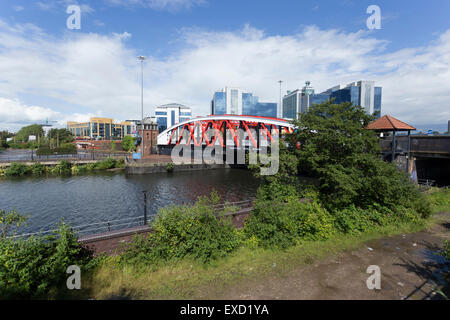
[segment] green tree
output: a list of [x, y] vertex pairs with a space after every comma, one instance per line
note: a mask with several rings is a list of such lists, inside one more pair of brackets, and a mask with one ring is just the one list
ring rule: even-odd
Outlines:
[[41, 125], [36, 124], [32, 124], [24, 127], [19, 130], [19, 131], [16, 135], [16, 142], [27, 142], [30, 135], [33, 135], [37, 137], [39, 136], [43, 136], [44, 135], [44, 131]]
[[65, 128], [59, 128], [61, 129], [54, 128], [50, 130], [49, 131], [47, 135], [50, 139], [50, 136], [55, 142], [57, 138], [58, 140], [59, 138], [59, 144], [68, 143], [73, 142], [74, 139], [72, 134], [71, 131]]
[[123, 150], [130, 152], [131, 151], [135, 150], [135, 146], [134, 144], [136, 139], [133, 137], [128, 135], [124, 137], [122, 141], [122, 146]]

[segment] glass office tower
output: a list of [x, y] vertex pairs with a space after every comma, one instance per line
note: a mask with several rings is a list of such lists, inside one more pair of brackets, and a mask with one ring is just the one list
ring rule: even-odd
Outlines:
[[155, 115], [156, 121], [158, 125], [158, 130], [160, 133], [170, 127], [178, 123], [188, 120], [192, 117], [192, 111], [190, 107], [175, 103], [171, 103], [173, 104], [168, 104], [156, 107], [155, 111]]
[[317, 94], [314, 93], [314, 89], [310, 86], [310, 82], [307, 81], [302, 89], [298, 89], [294, 91], [288, 91], [286, 95], [283, 97], [282, 106], [282, 117], [286, 119], [293, 119], [297, 117], [298, 113], [302, 113], [307, 112], [310, 106], [314, 104], [319, 104], [329, 100], [334, 99], [334, 103], [339, 104], [345, 102], [350, 102], [354, 105], [360, 106], [365, 109], [368, 114], [376, 114], [378, 118], [381, 114], [382, 87], [376, 87], [374, 81], [363, 81], [353, 82], [344, 87], [337, 85], [321, 93]]
[[226, 114], [237, 115], [248, 115], [272, 117], [277, 117], [277, 104], [269, 102], [258, 102], [259, 98], [251, 93], [245, 92], [239, 88], [229, 88], [227, 87], [214, 93], [211, 103], [211, 114], [216, 115]]

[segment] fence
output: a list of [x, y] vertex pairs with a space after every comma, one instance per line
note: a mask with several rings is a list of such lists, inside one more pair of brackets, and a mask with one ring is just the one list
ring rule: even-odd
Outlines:
[[[146, 215], [142, 216], [139, 216], [94, 223], [71, 227], [79, 237], [83, 236], [127, 229], [139, 226], [144, 226], [148, 223]], [[239, 211], [248, 211], [252, 209], [253, 199], [235, 202], [228, 203], [230, 202], [223, 203], [213, 206], [214, 211], [216, 215], [225, 208], [230, 207], [239, 207]], [[45, 235], [54, 234], [58, 229], [51, 229], [49, 230], [41, 231], [37, 232], [21, 234], [8, 237], [13, 239], [20, 238], [25, 238], [36, 235]]]
[[104, 159], [110, 157], [116, 158], [120, 157], [122, 158], [131, 156], [127, 153], [114, 153], [94, 152], [90, 153], [86, 152], [81, 152], [74, 154], [64, 154], [42, 155], [38, 155], [31, 153], [16, 155], [8, 156], [4, 155], [4, 154], [0, 156], [0, 163], [21, 162], [30, 162], [51, 161], [55, 161], [66, 160], [71, 161], [94, 160], [99, 160]]
[[[78, 236], [80, 236], [101, 233], [120, 230], [134, 227], [139, 226], [145, 225], [144, 220], [144, 216], [139, 216], [135, 217], [132, 217], [101, 222], [71, 227]], [[20, 238], [27, 238], [31, 236], [38, 235], [45, 235], [54, 234], [58, 229], [51, 229], [49, 230], [30, 233], [26, 233], [8, 237], [13, 239]]]

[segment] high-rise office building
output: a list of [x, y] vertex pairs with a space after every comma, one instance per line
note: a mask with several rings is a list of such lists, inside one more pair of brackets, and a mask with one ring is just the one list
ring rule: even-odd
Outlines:
[[286, 95], [283, 97], [282, 106], [282, 117], [286, 119], [292, 119], [297, 117], [298, 113], [302, 113], [307, 112], [310, 106], [314, 104], [319, 104], [330, 99], [334, 99], [334, 103], [352, 102], [354, 105], [358, 105], [365, 109], [367, 113], [372, 114], [376, 113], [379, 118], [381, 111], [382, 88], [375, 86], [374, 81], [363, 81], [353, 82], [344, 87], [337, 85], [321, 93], [316, 94], [309, 81], [307, 81], [302, 89], [298, 89], [294, 91], [288, 91]]
[[159, 133], [170, 127], [178, 123], [188, 120], [192, 117], [192, 111], [190, 107], [175, 103], [171, 103], [173, 104], [168, 104], [156, 107], [155, 114], [156, 121], [158, 125]]
[[360, 106], [365, 109], [368, 114], [372, 114], [377, 113], [378, 117], [379, 117], [381, 113], [381, 109], [382, 87], [376, 87], [374, 81], [359, 81], [357, 82], [353, 82], [342, 88], [338, 86], [329, 89], [324, 93], [328, 93], [330, 97], [335, 99], [334, 102], [338, 104], [344, 102], [351, 102], [355, 105]]
[[329, 94], [323, 93], [316, 94], [310, 82], [306, 81], [303, 88], [292, 91], [288, 91], [286, 95], [282, 98], [282, 118], [288, 119], [292, 119], [296, 118], [298, 113], [302, 113], [307, 111], [309, 107], [313, 104], [318, 104], [323, 102], [329, 99]]
[[277, 117], [277, 103], [265, 102], [258, 102], [259, 98], [251, 93], [245, 92], [239, 88], [233, 88], [225, 87], [225, 88], [214, 93], [211, 103], [211, 114], [216, 115], [226, 114], [243, 115], [248, 115], [272, 117]]

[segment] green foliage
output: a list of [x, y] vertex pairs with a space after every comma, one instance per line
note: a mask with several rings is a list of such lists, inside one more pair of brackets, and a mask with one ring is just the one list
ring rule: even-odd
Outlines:
[[166, 168], [167, 172], [173, 172], [174, 167], [173, 163], [167, 163], [167, 167]]
[[23, 176], [31, 173], [32, 171], [31, 167], [25, 164], [21, 163], [11, 163], [10, 167], [5, 170], [5, 175], [8, 176]]
[[16, 134], [15, 138], [16, 142], [27, 142], [30, 135], [41, 136], [45, 135], [44, 134], [44, 130], [43, 130], [41, 125], [34, 124], [32, 125], [26, 126], [20, 129], [18, 133]]
[[5, 211], [7, 210], [0, 210], [0, 241], [6, 239], [6, 236], [10, 236], [14, 235], [10, 233], [11, 229], [15, 228], [16, 229], [23, 225], [29, 217], [22, 215], [18, 213], [14, 210], [7, 212]]
[[96, 169], [100, 170], [104, 170], [114, 168], [116, 164], [116, 160], [113, 158], [109, 157], [105, 159], [96, 163], [95, 168]]
[[110, 148], [111, 152], [114, 152], [116, 149], [116, 143], [113, 141], [112, 140]]
[[125, 166], [125, 161], [122, 157], [121, 159], [117, 160], [115, 166], [117, 168], [124, 168]]
[[70, 162], [66, 160], [62, 160], [53, 168], [52, 169], [52, 173], [55, 174], [67, 175], [71, 174], [72, 171]]
[[50, 130], [49, 131], [47, 135], [48, 137], [56, 140], [58, 138], [60, 144], [69, 143], [73, 141], [74, 139], [72, 134], [71, 131], [65, 128], [57, 129], [58, 128], [54, 128]]
[[32, 174], [38, 176], [43, 174], [46, 173], [46, 167], [40, 163], [38, 161], [31, 166]]
[[39, 147], [36, 152], [37, 155], [44, 155], [63, 154], [76, 154], [77, 152], [76, 147], [74, 144], [68, 143], [69, 144], [64, 144], [60, 147], [50, 149], [49, 147]]
[[40, 237], [34, 236], [24, 240], [23, 239], [17, 240], [6, 239], [0, 240], [0, 298], [5, 299], [20, 299], [57, 297], [67, 292], [66, 282], [67, 276], [66, 269], [71, 265], [78, 265], [84, 273], [91, 268], [96, 261], [91, 259], [91, 253], [85, 249], [79, 244], [75, 235], [69, 226], [63, 223], [55, 234], [50, 236]]
[[225, 256], [239, 246], [240, 242], [239, 233], [232, 225], [230, 220], [220, 215], [216, 217], [212, 206], [217, 203], [217, 196], [213, 194], [210, 198], [202, 197], [193, 205], [172, 206], [161, 209], [151, 224], [153, 231], [146, 238], [138, 237], [123, 254], [121, 258], [124, 263], [157, 265], [166, 261], [173, 261], [188, 258], [207, 263], [215, 259]]
[[[374, 132], [363, 128], [374, 118], [366, 114], [362, 108], [347, 103], [335, 104], [330, 100], [319, 105], [313, 105], [308, 112], [299, 115], [299, 119], [292, 122], [299, 128], [280, 142], [280, 164], [278, 174], [271, 176], [263, 176], [252, 216], [245, 225], [246, 239], [254, 239], [253, 243], [266, 247], [287, 247], [295, 244], [303, 239], [324, 239], [336, 232], [358, 234], [380, 226], [402, 222], [418, 222], [432, 213], [429, 201], [409, 179], [405, 173], [398, 170], [395, 166], [380, 159], [378, 139]], [[313, 182], [306, 183], [305, 178]], [[252, 169], [259, 169], [259, 164]], [[311, 198], [311, 202], [304, 201]]]
[[290, 196], [284, 196], [271, 200], [259, 199], [255, 204], [252, 215], [245, 225], [244, 231], [249, 239], [255, 238], [260, 246], [286, 248], [299, 243], [302, 239], [307, 240], [321, 240], [328, 239], [335, 231], [333, 225], [333, 218], [317, 201], [310, 199], [301, 199]]
[[136, 138], [128, 135], [124, 137], [122, 141], [122, 146], [123, 150], [130, 152], [136, 150], [135, 143]]

